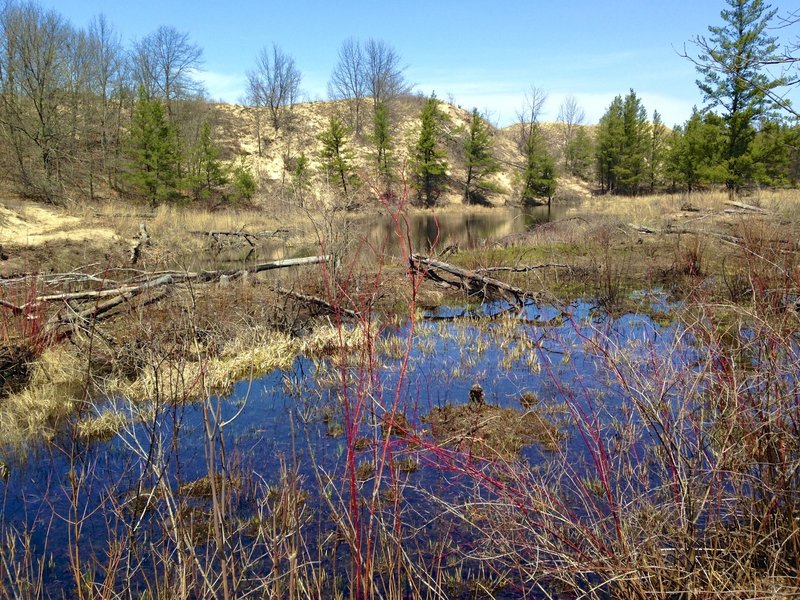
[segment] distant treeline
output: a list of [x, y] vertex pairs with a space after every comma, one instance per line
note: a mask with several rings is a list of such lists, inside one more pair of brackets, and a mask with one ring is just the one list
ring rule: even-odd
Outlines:
[[[497, 131], [475, 110], [460, 129], [451, 127], [438, 99], [422, 101], [414, 140], [399, 139], [397, 102], [412, 92], [395, 48], [381, 40], [348, 38], [341, 44], [329, 84], [329, 97], [342, 107], [315, 136], [316, 147], [269, 146], [280, 135], [289, 140], [298, 126], [292, 109], [299, 99], [302, 76], [292, 57], [275, 45], [262, 49], [249, 72], [245, 101], [252, 109], [257, 154], [282, 153], [284, 189], [301, 203], [320, 180], [348, 198], [364, 187], [358, 173], [369, 172], [371, 194], [390, 194], [401, 173], [409, 178], [419, 202], [432, 206], [443, 191], [459, 192], [467, 203], [482, 203], [498, 192], [525, 201], [549, 201], [555, 193], [558, 171], [596, 183], [602, 191], [629, 194], [724, 185], [733, 192], [746, 185], [796, 186], [800, 172], [800, 135], [795, 112], [779, 92], [792, 82], [766, 76], [766, 65], [800, 65], [768, 35], [776, 13], [757, 0], [729, 0], [723, 27], [710, 27], [711, 38], [696, 37], [696, 62], [706, 106], [673, 131], [665, 127], [657, 111], [649, 118], [636, 92], [615, 98], [596, 128], [586, 127], [582, 110], [571, 96], [561, 105], [555, 137], [538, 122], [546, 94], [533, 85], [524, 99], [516, 124], [505, 133], [515, 141], [513, 156], [497, 152]], [[248, 163], [231, 153], [225, 157], [214, 139], [213, 109], [196, 77], [202, 65], [202, 49], [174, 27], [165, 26], [126, 46], [104, 16], [97, 17], [84, 29], [76, 28], [57, 12], [30, 2], [7, 2], [0, 12], [0, 165], [5, 178], [21, 195], [50, 202], [117, 194], [155, 204], [167, 201], [250, 199], [259, 184]], [[513, 190], [500, 189], [495, 173], [511, 171]], [[356, 142], [371, 152], [354, 152]], [[311, 170], [312, 157], [320, 167]]]

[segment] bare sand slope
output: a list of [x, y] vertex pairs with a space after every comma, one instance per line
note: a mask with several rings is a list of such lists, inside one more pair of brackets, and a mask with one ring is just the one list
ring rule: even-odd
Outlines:
[[0, 203], [0, 244], [15, 246], [38, 246], [47, 242], [63, 240], [72, 242], [91, 241], [111, 241], [117, 239], [117, 235], [111, 228], [88, 225], [79, 217], [68, 215], [58, 208], [45, 206], [27, 205], [16, 208], [10, 208]]

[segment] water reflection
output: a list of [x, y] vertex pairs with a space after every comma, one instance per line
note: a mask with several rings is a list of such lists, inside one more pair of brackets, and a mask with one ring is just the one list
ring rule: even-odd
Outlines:
[[[434, 246], [438, 251], [454, 245], [462, 249], [473, 249], [515, 234], [527, 232], [541, 224], [562, 218], [573, 205], [561, 204], [552, 207], [548, 206], [521, 208], [496, 208], [491, 210], [475, 211], [466, 208], [463, 212], [449, 211], [440, 213], [428, 212], [413, 213], [407, 216], [412, 248], [416, 252], [428, 253]], [[399, 241], [395, 233], [395, 226], [390, 216], [384, 215], [366, 223], [369, 230], [368, 239], [372, 244], [380, 245], [386, 241], [388, 252], [395, 254], [399, 252]]]

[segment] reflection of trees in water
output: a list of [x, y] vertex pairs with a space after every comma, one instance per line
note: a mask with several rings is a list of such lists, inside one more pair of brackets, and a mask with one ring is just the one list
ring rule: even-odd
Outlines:
[[[441, 250], [453, 244], [465, 249], [479, 247], [485, 244], [509, 235], [525, 232], [540, 224], [559, 218], [564, 211], [547, 206], [522, 209], [515, 208], [499, 209], [483, 212], [466, 211], [462, 213], [450, 212], [436, 215], [428, 213], [408, 215], [408, 219], [412, 242], [412, 246], [416, 252], [429, 252], [433, 243], [438, 239], [437, 249]], [[369, 238], [375, 244], [385, 243], [390, 254], [399, 254], [399, 245], [393, 221], [388, 217], [381, 217], [372, 227], [365, 221], [365, 229], [369, 228]]]
[[547, 204], [546, 206], [526, 210], [522, 215], [526, 231], [533, 229], [537, 225], [551, 221], [553, 216], [551, 212], [551, 205]]

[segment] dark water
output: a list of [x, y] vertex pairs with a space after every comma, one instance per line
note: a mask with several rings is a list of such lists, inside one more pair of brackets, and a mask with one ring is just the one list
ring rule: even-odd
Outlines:
[[[441, 251], [454, 245], [463, 250], [482, 247], [505, 238], [530, 231], [542, 224], [560, 219], [580, 211], [582, 203], [578, 201], [565, 201], [553, 205], [521, 208], [517, 207], [503, 207], [481, 210], [474, 209], [414, 212], [405, 216], [413, 252], [427, 253], [432, 250]], [[291, 238], [278, 238], [262, 241], [254, 248], [236, 243], [217, 252], [212, 248], [202, 256], [195, 257], [201, 262], [198, 268], [229, 268], [271, 260], [277, 260], [319, 253], [319, 247], [305, 247], [294, 245]], [[395, 222], [389, 215], [383, 214], [365, 217], [353, 216], [349, 226], [353, 234], [377, 250], [394, 255], [400, 255], [400, 243]]]
[[[298, 469], [312, 511], [326, 512], [316, 477], [322, 471], [340, 483], [347, 451], [345, 436], [329, 436], [331, 421], [346, 424], [342, 397], [365, 410], [354, 434], [375, 441], [380, 415], [399, 398], [398, 408], [416, 430], [425, 430], [424, 416], [435, 406], [466, 403], [472, 384], [479, 383], [485, 391], [487, 402], [516, 409], [524, 392], [536, 393], [544, 407], [556, 408], [565, 402], [588, 413], [616, 414], [624, 395], [599, 358], [595, 344], [633, 349], [633, 356], [645, 370], [650, 358], [670, 352], [677, 364], [690, 364], [694, 350], [688, 340], [683, 352], [674, 352], [678, 325], [661, 326], [645, 315], [631, 314], [613, 318], [595, 309], [591, 303], [577, 302], [565, 307], [530, 305], [511, 315], [511, 328], [504, 319], [478, 325], [470, 321], [422, 321], [416, 327], [408, 372], [401, 379], [399, 358], [387, 355], [376, 373], [368, 397], [358, 395], [359, 373], [350, 371], [354, 379], [346, 394], [340, 386], [328, 386], [317, 376], [325, 364], [299, 357], [290, 372], [272, 372], [251, 382], [239, 382], [228, 397], [210, 399], [205, 407], [220, 410], [217, 419], [230, 420], [223, 431], [227, 465], [269, 484], [277, 484], [281, 458]], [[73, 586], [65, 551], [75, 531], [66, 524], [81, 516], [81, 545], [85, 558], [95, 553], [102, 558], [109, 532], [122, 533], [132, 520], [122, 507], [131, 490], [154, 485], [153, 463], [160, 462], [171, 487], [207, 474], [209, 444], [205, 442], [203, 403], [181, 406], [156, 409], [146, 425], [135, 425], [110, 442], [74, 445], [64, 436], [24, 460], [12, 460], [11, 476], [4, 486], [4, 531], [30, 531], [34, 549], [48, 557], [44, 577], [51, 591], [69, 593]], [[452, 501], [469, 492], [475, 482], [457, 474], [439, 460], [396, 440], [391, 442], [399, 456], [413, 455], [422, 467], [408, 476], [406, 501], [415, 502], [418, 520], [423, 521], [437, 510], [427, 498], [431, 493]], [[566, 437], [560, 453], [577, 464], [586, 459], [584, 442], [568, 413], [553, 411], [554, 418], [561, 420]], [[556, 456], [535, 445], [524, 449], [521, 457], [533, 466]], [[509, 360], [508, 355], [516, 340], [537, 340], [536, 344]], [[382, 339], [409, 336], [409, 324], [381, 332]], [[666, 308], [661, 295], [646, 295], [641, 302], [649, 308]], [[146, 409], [119, 402], [117, 408], [127, 414], [142, 414]], [[243, 517], [256, 510], [252, 499], [242, 498], [240, 507]], [[357, 462], [368, 460], [376, 451], [374, 444], [358, 452]], [[483, 316], [510, 308], [497, 304], [479, 308]], [[330, 524], [311, 527], [311, 540]], [[153, 523], [141, 535], [160, 536]], [[75, 480], [81, 482], [78, 495], [73, 494]], [[219, 452], [220, 441], [210, 444]]]
[[[579, 208], [579, 204], [574, 202], [564, 202], [552, 206], [495, 208], [479, 211], [466, 209], [462, 211], [450, 210], [439, 212], [418, 212], [407, 216], [412, 249], [416, 252], [427, 253], [433, 248], [440, 251], [454, 245], [463, 250], [478, 248], [510, 236], [527, 232], [544, 223], [557, 220]], [[396, 252], [398, 247], [395, 224], [387, 215], [367, 222], [370, 241], [378, 245], [386, 239], [390, 252]]]

